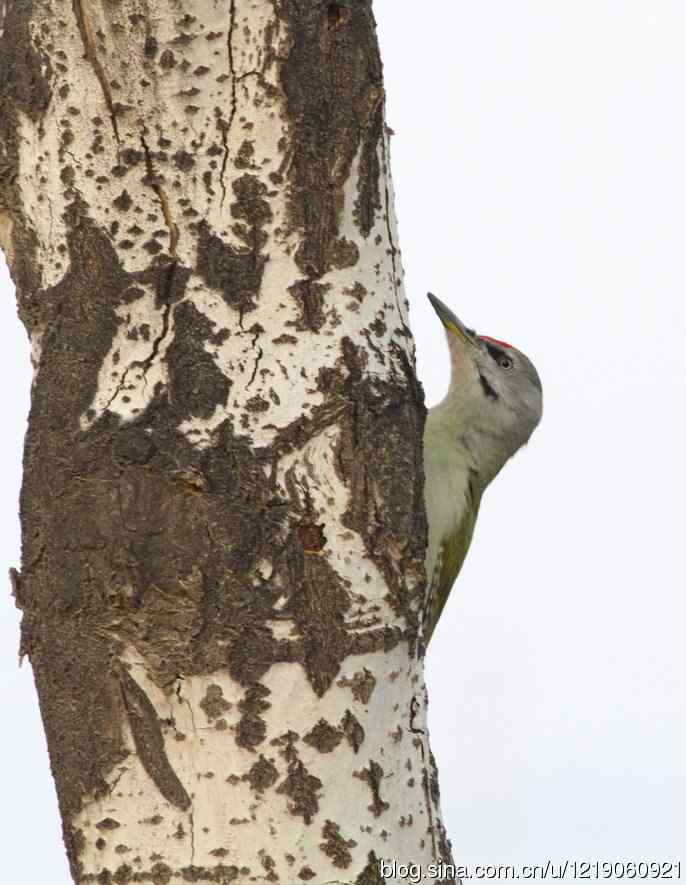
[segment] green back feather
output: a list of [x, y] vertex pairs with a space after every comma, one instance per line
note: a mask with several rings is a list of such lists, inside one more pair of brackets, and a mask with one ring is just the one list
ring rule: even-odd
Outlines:
[[481, 495], [474, 480], [469, 481], [468, 505], [463, 512], [462, 518], [454, 533], [444, 538], [440, 546], [433, 575], [426, 578], [431, 582], [428, 603], [425, 610], [424, 623], [424, 640], [427, 647], [454, 583], [460, 571], [471, 542], [478, 513]]

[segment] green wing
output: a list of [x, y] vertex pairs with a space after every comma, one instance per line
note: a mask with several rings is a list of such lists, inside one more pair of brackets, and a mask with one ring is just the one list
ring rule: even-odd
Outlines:
[[461, 569], [472, 539], [480, 502], [480, 497], [473, 482], [469, 482], [468, 505], [465, 509], [461, 521], [453, 534], [445, 538], [439, 548], [435, 567], [431, 580], [431, 586], [424, 618], [424, 639], [427, 647], [446, 602], [452, 587]]

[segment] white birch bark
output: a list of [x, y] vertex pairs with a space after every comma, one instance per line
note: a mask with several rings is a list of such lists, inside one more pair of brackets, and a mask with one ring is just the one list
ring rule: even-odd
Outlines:
[[[416, 629], [424, 581], [413, 538], [400, 538], [385, 472], [417, 470], [417, 462], [394, 466], [394, 449], [407, 441], [386, 439], [372, 465], [374, 416], [365, 423], [368, 448], [360, 447], [345, 391], [364, 388], [387, 410], [390, 396], [406, 391], [413, 354], [397, 242], [385, 129], [373, 143], [368, 136], [382, 101], [381, 83], [369, 87], [331, 138], [344, 142], [329, 167], [337, 231], [321, 234], [326, 263], [304, 274], [303, 241], [315, 237], [323, 198], [294, 179], [294, 153], [315, 144], [299, 136], [298, 127], [315, 125], [316, 96], [298, 93], [308, 65], [293, 62], [302, 27], [321, 16], [321, 41], [336, 41], [368, 11], [365, 4], [300, 4], [261, 0], [122, 0], [118, 3], [38, 0], [27, 24], [35, 77], [43, 77], [43, 102], [16, 101], [16, 138], [4, 151], [16, 161], [16, 175], [0, 196], [0, 241], [15, 276], [37, 368], [34, 422], [39, 427], [41, 392], [59, 358], [46, 355], [63, 331], [71, 290], [85, 291], [91, 274], [94, 302], [115, 273], [122, 277], [118, 302], [108, 302], [109, 339], [83, 388], [69, 433], [73, 445], [133, 427], [155, 440], [152, 415], [162, 402], [187, 454], [161, 482], [176, 483], [168, 509], [213, 507], [218, 491], [202, 467], [230, 434], [234, 451], [263, 453], [253, 465], [259, 488], [287, 512], [249, 568], [239, 567], [244, 604], [266, 593], [254, 644], [241, 644], [253, 626], [215, 628], [206, 567], [183, 554], [171, 597], [167, 577], [142, 576], [153, 554], [135, 547], [140, 514], [155, 512], [165, 487], [145, 499], [152, 462], [126, 461], [111, 498], [129, 545], [106, 581], [99, 569], [112, 538], [106, 516], [96, 543], [79, 527], [83, 550], [98, 549], [97, 566], [79, 549], [78, 591], [105, 599], [92, 621], [84, 596], [61, 616], [60, 637], [87, 624], [107, 649], [99, 678], [114, 733], [95, 780], [60, 771], [59, 715], [50, 708], [50, 666], [44, 628], [42, 552], [24, 562], [19, 600], [26, 610], [24, 648], [35, 666], [75, 882], [168, 881], [374, 883], [383, 858], [425, 865], [447, 858], [426, 727], [423, 663], [417, 652]], [[104, 235], [118, 266], [105, 277], [94, 268], [104, 255], [78, 253], [79, 230]], [[297, 583], [321, 591], [325, 613], [318, 633], [318, 593], [308, 596], [304, 615]], [[414, 476], [399, 477], [411, 506], [422, 507]], [[94, 483], [100, 467], [80, 463], [76, 484]], [[243, 660], [264, 641], [268, 647], [253, 674]], [[352, 517], [362, 482], [367, 492], [364, 520]], [[207, 516], [207, 532], [215, 542], [223, 527]], [[160, 531], [172, 546], [184, 544], [165, 524]], [[361, 132], [350, 156], [350, 126]], [[18, 263], [20, 258], [34, 269], [32, 281]], [[236, 496], [246, 487], [237, 467]], [[296, 563], [293, 537], [303, 546]], [[230, 574], [221, 592], [233, 593]], [[163, 298], [159, 278], [169, 274]]]

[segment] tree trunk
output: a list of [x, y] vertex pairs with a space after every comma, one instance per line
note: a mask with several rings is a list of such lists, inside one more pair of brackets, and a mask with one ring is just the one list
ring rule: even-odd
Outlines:
[[35, 371], [21, 505], [23, 560], [13, 584], [23, 616], [21, 651], [33, 665], [74, 882], [192, 881], [380, 882], [379, 860], [395, 858], [424, 865], [450, 857], [439, 814], [436, 774], [428, 744], [419, 624], [424, 592], [425, 520], [422, 497], [421, 439], [424, 409], [417, 381], [393, 215], [382, 75], [370, 0], [200, 0], [6, 0], [0, 3], [0, 237], [16, 284], [20, 315], [31, 338]]

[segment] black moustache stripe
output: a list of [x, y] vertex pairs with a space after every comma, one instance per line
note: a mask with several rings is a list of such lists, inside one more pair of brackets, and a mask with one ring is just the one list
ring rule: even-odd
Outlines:
[[490, 384], [483, 374], [479, 374], [479, 379], [485, 396], [490, 399], [497, 401], [499, 398], [498, 394]]

